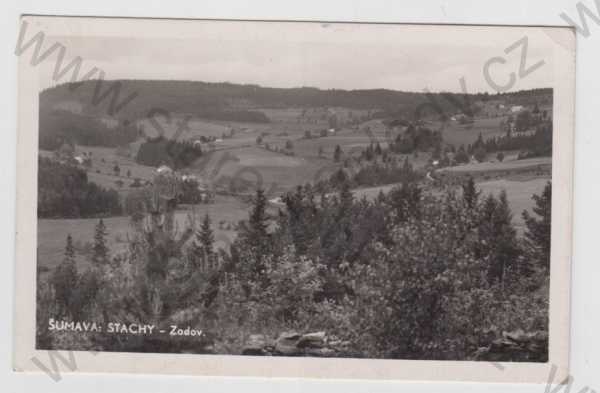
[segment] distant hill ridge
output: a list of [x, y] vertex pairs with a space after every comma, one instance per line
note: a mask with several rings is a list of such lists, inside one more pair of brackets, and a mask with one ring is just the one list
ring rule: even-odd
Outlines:
[[[59, 103], [79, 103], [83, 114], [98, 116], [114, 115], [120, 118], [133, 119], [143, 117], [154, 108], [172, 112], [193, 114], [203, 117], [219, 119], [219, 114], [225, 113], [229, 115], [241, 113], [240, 117], [257, 115], [252, 110], [264, 107], [276, 108], [295, 107], [344, 107], [354, 109], [376, 110], [405, 115], [411, 114], [420, 106], [427, 107], [431, 110], [441, 110], [447, 113], [454, 113], [472, 103], [481, 100], [501, 99], [516, 104], [533, 104], [545, 98], [552, 98], [552, 88], [546, 88], [499, 94], [475, 93], [477, 94], [407, 92], [383, 89], [347, 90], [332, 89], [324, 90], [312, 87], [286, 88], [263, 87], [256, 85], [225, 83], [213, 83], [196, 81], [156, 80], [91, 80], [83, 82], [62, 84], [45, 90], [40, 93], [40, 110], [51, 110]], [[254, 121], [265, 121], [257, 117]]]

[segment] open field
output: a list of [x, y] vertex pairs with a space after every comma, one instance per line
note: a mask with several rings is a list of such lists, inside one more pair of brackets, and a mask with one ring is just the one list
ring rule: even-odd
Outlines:
[[[162, 133], [165, 138], [170, 139], [175, 137], [175, 134], [179, 128], [179, 122], [184, 121], [185, 115], [177, 114], [172, 114], [172, 118], [168, 119], [157, 114], [153, 119], [145, 118], [138, 120], [137, 124], [142, 127], [147, 137], [152, 138], [159, 136]], [[187, 139], [191, 139], [202, 136], [213, 136], [220, 138], [225, 133], [229, 133], [230, 127], [216, 122], [208, 121], [197, 118], [194, 118], [188, 121], [189, 131], [183, 131], [177, 137], [178, 140]]]
[[[88, 243], [93, 244], [94, 229], [99, 219], [38, 219], [37, 234], [37, 252], [38, 260], [42, 266], [53, 268], [59, 264], [63, 258], [66, 239], [69, 234], [72, 236], [76, 250]], [[109, 234], [107, 237], [107, 245], [113, 250], [119, 249], [119, 237], [126, 240], [126, 234], [128, 230], [130, 218], [124, 217], [111, 217], [103, 219]], [[87, 261], [83, 258], [84, 265], [87, 265]]]
[[[87, 172], [89, 181], [93, 182], [105, 188], [111, 188], [116, 190], [121, 193], [125, 193], [131, 190], [130, 184], [137, 178], [143, 181], [152, 179], [155, 173], [156, 168], [139, 164], [134, 161], [133, 157], [128, 157], [118, 154], [116, 148], [82, 146], [76, 145], [76, 155], [86, 152], [92, 154], [92, 164], [91, 168], [84, 168]], [[47, 157], [52, 158], [55, 154], [49, 151], [39, 150], [40, 157]], [[120, 170], [118, 176], [114, 170], [115, 165], [119, 166]], [[119, 180], [123, 182], [122, 188], [115, 183]]]
[[250, 181], [274, 192], [281, 192], [289, 190], [296, 186], [313, 180], [316, 173], [322, 168], [331, 164], [329, 160], [317, 159], [308, 159], [296, 156], [288, 156], [253, 146], [208, 153], [211, 155], [198, 160], [188, 171], [200, 177], [209, 182], [218, 182], [220, 177], [232, 178], [238, 175]]
[[[87, 243], [93, 244], [94, 230], [99, 219], [92, 218], [88, 219], [38, 219], [38, 243], [37, 255], [42, 267], [54, 268], [62, 261], [67, 237], [70, 233], [78, 253], [78, 259], [81, 263], [81, 267], [86, 267], [90, 262], [80, 253]], [[248, 218], [248, 205], [237, 198], [218, 195], [216, 203], [183, 207], [176, 212], [176, 220], [179, 228], [185, 228], [189, 221], [188, 215], [196, 216], [196, 225], [199, 225], [205, 214], [210, 214], [215, 237], [215, 247], [227, 248], [229, 243], [233, 240], [235, 234], [234, 227], [239, 221]], [[127, 233], [131, 233], [130, 218], [126, 216], [103, 218], [108, 233], [107, 240], [108, 246], [114, 253], [126, 248]]]
[[365, 133], [357, 132], [353, 132], [349, 130], [342, 130], [335, 134], [317, 138], [309, 139], [301, 139], [294, 142], [294, 150], [297, 155], [307, 157], [318, 157], [319, 147], [323, 148], [323, 156], [332, 159], [335, 148], [338, 144], [344, 153], [356, 156], [360, 154], [363, 150], [373, 142], [375, 143], [379, 142], [382, 148], [388, 147], [384, 137], [378, 138], [376, 137], [372, 139]]
[[[200, 176], [207, 182], [217, 181], [220, 175], [233, 176], [245, 167], [259, 172], [266, 187], [276, 184], [276, 192], [286, 191], [299, 184], [303, 184], [314, 179], [314, 175], [325, 166], [335, 166], [332, 160], [334, 148], [339, 145], [346, 154], [358, 154], [374, 140], [381, 141], [382, 147], [386, 146], [384, 136], [384, 128], [380, 120], [371, 120], [354, 129], [344, 128], [334, 134], [328, 133], [325, 138], [303, 139], [306, 130], [317, 136], [321, 131], [328, 128], [327, 117], [331, 112], [324, 108], [309, 108], [302, 117], [303, 110], [296, 108], [260, 109], [273, 119], [271, 123], [249, 123], [226, 121], [210, 121], [194, 117], [188, 123], [191, 130], [178, 136], [180, 140], [189, 140], [202, 135], [220, 138], [234, 130], [233, 135], [214, 143], [213, 150], [209, 151], [186, 171]], [[136, 177], [145, 182], [153, 178], [156, 168], [137, 164], [135, 158], [139, 146], [143, 141], [142, 137], [135, 142], [119, 148], [76, 146], [76, 154], [91, 153], [92, 167], [87, 169], [89, 180], [105, 188], [112, 188], [123, 194], [127, 194], [131, 189], [130, 185]], [[184, 118], [184, 114], [172, 114], [170, 121], [158, 115], [154, 118], [169, 139], [174, 137], [179, 122]], [[292, 141], [295, 155], [291, 156], [269, 151], [256, 145], [256, 139], [260, 136], [272, 147], [284, 148], [287, 141]], [[354, 111], [343, 108], [332, 108], [345, 121], [351, 116], [365, 116], [368, 111]], [[155, 136], [156, 126], [148, 119], [140, 119], [138, 122], [149, 136]], [[319, 147], [323, 147], [323, 157], [318, 157]], [[367, 126], [372, 130], [372, 135], [363, 131]], [[42, 155], [52, 156], [53, 152], [41, 152]], [[120, 173], [115, 173], [114, 166], [119, 165]], [[221, 161], [225, 156], [225, 166]]]
[[475, 118], [473, 124], [467, 125], [462, 125], [455, 121], [448, 121], [443, 125], [439, 122], [432, 122], [426, 125], [433, 130], [443, 129], [442, 134], [445, 143], [454, 145], [457, 149], [461, 145], [467, 145], [473, 143], [481, 132], [484, 139], [494, 136], [500, 136], [505, 134], [505, 132], [500, 126], [501, 121], [505, 120], [507, 117], [495, 117], [493, 118]]
[[[143, 180], [150, 180], [155, 172], [155, 168], [149, 166], [141, 165], [135, 162], [136, 148], [129, 151], [123, 151], [121, 155], [116, 148], [112, 148], [80, 146], [76, 146], [76, 154], [80, 154], [83, 152], [88, 152], [92, 153], [92, 167], [88, 169], [88, 178], [92, 181], [106, 188], [114, 188], [120, 191], [121, 187], [116, 186], [115, 182], [119, 180], [123, 181], [124, 185], [121, 189], [128, 189], [130, 184], [136, 178]], [[119, 175], [116, 175], [114, 168], [117, 164], [120, 169]]]

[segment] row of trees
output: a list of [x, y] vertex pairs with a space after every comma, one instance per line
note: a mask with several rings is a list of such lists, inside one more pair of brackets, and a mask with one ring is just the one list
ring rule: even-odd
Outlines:
[[161, 137], [146, 141], [140, 145], [135, 161], [140, 164], [157, 167], [161, 165], [166, 165], [174, 169], [179, 169], [187, 167], [202, 155], [202, 151], [201, 147], [195, 145], [190, 141], [178, 141]]
[[390, 146], [392, 152], [404, 154], [410, 154], [416, 151], [426, 151], [441, 146], [442, 138], [440, 131], [433, 131], [428, 128], [420, 126], [416, 127], [412, 124], [409, 125], [403, 134], [399, 134]]
[[512, 150], [520, 150], [522, 158], [541, 156], [552, 156], [552, 151], [553, 127], [551, 121], [545, 121], [538, 124], [535, 128], [533, 132], [522, 134], [508, 134], [502, 137], [491, 137], [484, 141], [480, 136], [474, 144], [474, 148], [480, 148], [488, 152], [494, 152]]
[[[351, 184], [354, 186], [373, 186], [409, 182], [413, 182], [423, 178], [423, 174], [414, 169], [407, 156], [403, 161], [395, 159], [386, 160], [382, 162], [375, 162], [361, 167], [351, 178]], [[333, 176], [333, 184], [339, 183]]]

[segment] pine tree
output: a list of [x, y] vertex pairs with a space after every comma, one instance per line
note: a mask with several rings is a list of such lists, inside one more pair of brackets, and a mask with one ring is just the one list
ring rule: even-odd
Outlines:
[[253, 206], [249, 218], [249, 229], [253, 236], [254, 240], [258, 240], [265, 237], [267, 233], [268, 223], [268, 218], [266, 212], [267, 200], [263, 189], [257, 189], [255, 199], [254, 197]]
[[497, 265], [502, 267], [500, 279], [504, 282], [507, 270], [515, 268], [517, 258], [521, 251], [518, 244], [516, 231], [512, 224], [512, 213], [508, 204], [506, 192], [503, 190], [499, 195], [497, 207], [494, 216], [494, 227], [497, 241], [496, 248], [496, 261]]
[[465, 149], [464, 145], [461, 145], [457, 151], [455, 156], [454, 158], [457, 163], [468, 163], [469, 161], [469, 157], [465, 150]]
[[266, 276], [265, 258], [272, 254], [273, 244], [272, 240], [268, 233], [269, 218], [266, 211], [267, 203], [266, 197], [262, 189], [257, 189], [252, 208], [249, 215], [249, 220], [241, 222], [238, 240], [236, 243], [242, 256], [243, 270], [247, 280], [257, 282], [262, 286], [268, 285], [268, 280]]
[[373, 145], [371, 142], [371, 145], [367, 146], [367, 147], [364, 152], [365, 157], [367, 161], [371, 161], [373, 158], [374, 156]]
[[504, 283], [507, 272], [515, 267], [517, 258], [519, 253], [519, 249], [516, 235], [516, 231], [512, 225], [512, 214], [509, 207], [505, 191], [502, 191], [498, 199], [491, 194], [482, 202], [481, 207], [480, 220], [478, 228], [479, 238], [478, 248], [475, 253], [481, 258], [486, 258], [488, 261], [488, 280], [491, 282], [497, 282]]
[[342, 182], [339, 188], [339, 192], [338, 196], [339, 200], [339, 215], [342, 216], [348, 215], [350, 212], [348, 211], [352, 208], [354, 197], [351, 190], [349, 181], [347, 180]]
[[99, 266], [104, 264], [108, 262], [108, 255], [109, 251], [106, 242], [106, 238], [107, 234], [105, 226], [101, 218], [95, 228], [94, 243], [92, 260], [94, 265]]
[[67, 241], [65, 249], [64, 258], [60, 265], [55, 269], [51, 280], [53, 288], [54, 288], [55, 296], [60, 315], [72, 316], [73, 311], [71, 306], [74, 300], [73, 295], [74, 292], [77, 287], [78, 275], [75, 258], [75, 251], [70, 233], [67, 238]]
[[333, 157], [335, 162], [340, 162], [342, 153], [341, 147], [338, 145], [336, 145], [334, 152], [334, 157]]
[[331, 266], [335, 266], [343, 261], [347, 255], [351, 252], [352, 232], [352, 228], [355, 222], [354, 208], [354, 197], [351, 190], [349, 181], [347, 179], [339, 184], [337, 192], [332, 200], [331, 213], [330, 217], [327, 217], [323, 232], [320, 237], [320, 246], [324, 261]]
[[462, 185], [463, 193], [463, 199], [469, 208], [473, 208], [477, 205], [478, 199], [481, 192], [476, 190], [474, 179], [470, 176], [465, 184]]
[[214, 236], [213, 232], [211, 228], [211, 222], [210, 217], [207, 213], [203, 220], [200, 230], [197, 234], [197, 238], [202, 248], [203, 253], [208, 257], [212, 256], [213, 252]]
[[75, 251], [70, 233], [67, 237], [67, 241], [65, 249], [65, 256], [63, 262], [64, 263], [71, 264], [75, 265]]
[[528, 251], [532, 259], [532, 263], [544, 268], [549, 269], [550, 264], [551, 220], [552, 183], [548, 181], [541, 195], [534, 194], [532, 198], [535, 202], [535, 206], [531, 209], [539, 218], [532, 216], [527, 211], [523, 211], [522, 216], [525, 222], [526, 227], [525, 238]]

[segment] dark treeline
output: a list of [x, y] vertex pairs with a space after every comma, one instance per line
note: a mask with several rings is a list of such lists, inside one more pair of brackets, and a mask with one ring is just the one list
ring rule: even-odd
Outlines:
[[189, 141], [178, 141], [161, 137], [153, 139], [143, 142], [140, 146], [135, 161], [140, 164], [157, 167], [161, 165], [166, 165], [173, 169], [179, 169], [187, 167], [203, 154], [200, 147], [194, 146], [193, 142]]
[[[196, 114], [198, 115], [225, 112], [232, 114], [237, 110], [250, 110], [254, 107], [344, 107], [356, 109], [381, 109], [386, 114], [393, 114], [413, 117], [417, 108], [422, 107], [426, 110], [450, 114], [469, 107], [473, 101], [492, 99], [498, 95], [485, 93], [471, 94], [443, 93], [426, 93], [406, 92], [382, 89], [358, 90], [321, 89], [309, 87], [291, 88], [273, 88], [251, 85], [189, 81], [119, 80], [103, 82], [108, 85], [112, 82], [120, 83], [120, 101], [132, 93], [137, 93], [136, 97], [119, 112], [119, 117], [132, 118], [144, 117], [150, 108], [159, 108], [172, 112]], [[107, 114], [109, 100], [93, 105], [92, 100], [96, 86], [96, 81], [87, 81], [79, 84], [75, 89], [71, 89], [69, 84], [60, 85], [43, 91], [40, 96], [41, 108], [60, 101], [76, 101], [85, 106], [87, 113]], [[499, 97], [510, 100], [514, 97], [539, 97], [552, 97], [552, 89], [536, 89], [525, 92], [505, 93]], [[235, 120], [232, 118], [221, 120]]]
[[421, 126], [416, 127], [412, 124], [409, 124], [403, 134], [399, 134], [390, 146], [390, 150], [397, 153], [406, 154], [410, 154], [416, 151], [427, 151], [433, 148], [439, 148], [442, 143], [442, 137], [440, 131], [433, 131], [428, 128]]
[[519, 158], [526, 158], [542, 156], [552, 156], [553, 125], [549, 120], [536, 125], [533, 131], [525, 133], [508, 133], [505, 136], [488, 138], [484, 140], [481, 134], [478, 137], [475, 142], [467, 147], [468, 154], [477, 154], [478, 150], [487, 153], [491, 153], [503, 151], [520, 150]]
[[[202, 325], [221, 353], [241, 353], [244, 335], [262, 333], [270, 336], [292, 329], [304, 331], [324, 331], [347, 342], [354, 357], [421, 359], [483, 360], [488, 347], [507, 332], [519, 331], [520, 336], [543, 338], [544, 345], [534, 350], [496, 355], [495, 361], [547, 361], [548, 299], [551, 183], [536, 197], [533, 213], [523, 213], [526, 229], [523, 239], [517, 236], [505, 194], [484, 196], [477, 190], [471, 178], [458, 193], [450, 189], [435, 195], [423, 191], [416, 182], [409, 181], [372, 200], [354, 198], [347, 181], [340, 181], [334, 193], [317, 193], [310, 184], [284, 195], [285, 208], [272, 215], [264, 191], [257, 190], [247, 219], [240, 222], [230, 250], [215, 250], [215, 237], [209, 216], [181, 231], [176, 229], [173, 216], [174, 207], [168, 203], [134, 217], [128, 254], [111, 257], [104, 242], [105, 228], [99, 223], [94, 241], [91, 272], [78, 272], [68, 240], [64, 260], [47, 285], [38, 290], [38, 347], [60, 349], [97, 349], [124, 351], [205, 352], [200, 339], [170, 341], [154, 337], [132, 336], [116, 339], [114, 335], [52, 335], [42, 324], [51, 317], [106, 321], [116, 315], [131, 321], [154, 321], [159, 324]], [[152, 214], [153, 219], [141, 224], [144, 214]], [[86, 293], [76, 297], [75, 291], [85, 289]]]
[[118, 194], [115, 190], [107, 190], [93, 183], [89, 182], [85, 171], [75, 166], [61, 163], [45, 158], [38, 158], [38, 204], [37, 213], [39, 218], [80, 218], [115, 215], [121, 214], [121, 206]]
[[115, 147], [125, 145], [134, 141], [138, 138], [140, 131], [135, 125], [123, 122], [112, 129], [99, 120], [89, 116], [81, 115], [66, 111], [50, 111], [40, 110], [39, 128], [39, 148], [47, 150], [55, 150], [65, 142], [82, 145], [95, 146]]
[[[351, 179], [353, 186], [359, 187], [364, 186], [374, 186], [398, 183], [413, 182], [422, 178], [423, 174], [413, 169], [413, 167], [407, 157], [401, 165], [397, 159], [385, 160], [381, 163], [377, 162], [361, 167], [354, 175]], [[339, 181], [332, 177], [332, 184], [339, 184]]]

